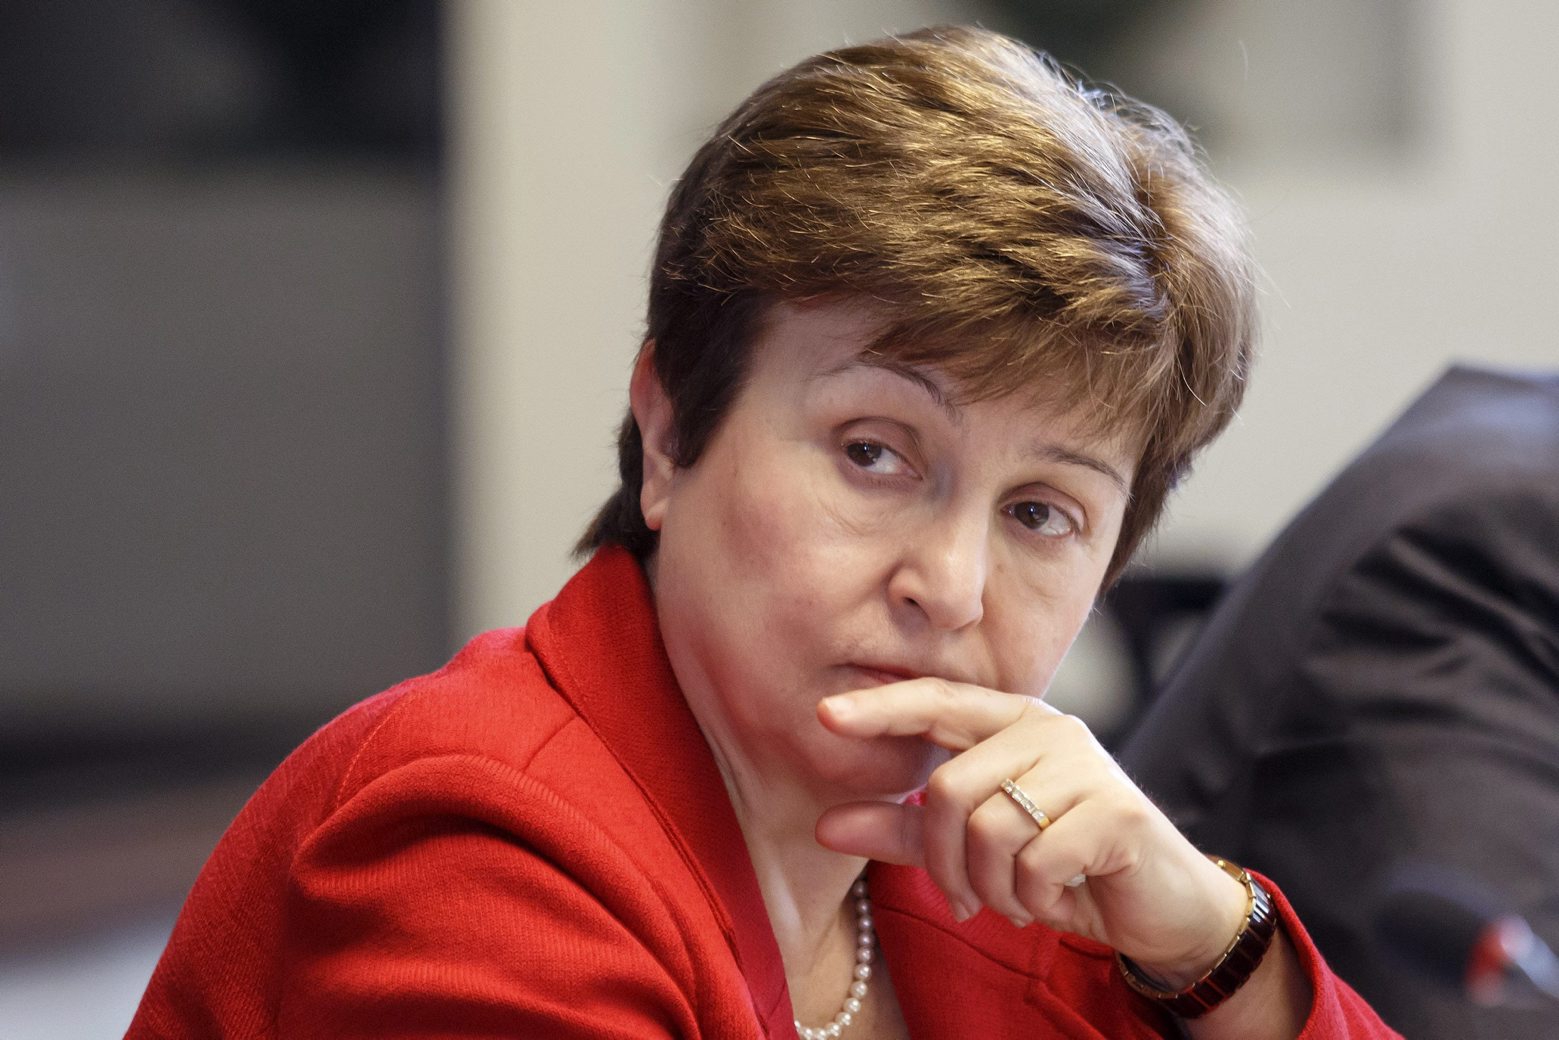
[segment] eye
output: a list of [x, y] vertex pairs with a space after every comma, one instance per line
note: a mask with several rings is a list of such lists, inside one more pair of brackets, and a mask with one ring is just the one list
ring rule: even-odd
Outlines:
[[846, 457], [856, 466], [871, 473], [879, 475], [894, 475], [908, 472], [909, 468], [903, 457], [893, 450], [879, 442], [867, 440], [855, 440], [845, 443], [844, 450]]
[[1044, 537], [1055, 538], [1065, 537], [1076, 532], [1079, 526], [1069, 515], [1059, 508], [1044, 502], [1030, 501], [1023, 501], [1008, 507], [1006, 511], [1024, 527]]

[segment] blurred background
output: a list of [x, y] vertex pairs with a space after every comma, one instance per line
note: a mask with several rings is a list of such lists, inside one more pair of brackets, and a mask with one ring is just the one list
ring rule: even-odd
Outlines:
[[672, 179], [712, 125], [763, 78], [811, 52], [929, 23], [976, 21], [1014, 34], [1193, 123], [1217, 172], [1245, 201], [1266, 275], [1265, 349], [1241, 420], [1207, 456], [1116, 605], [1092, 621], [1052, 696], [1113, 735], [1129, 727], [1142, 676], [1172, 656], [1177, 631], [1132, 627], [1142, 600], [1171, 590], [1195, 614], [1327, 477], [1456, 357], [1525, 368], [1559, 364], [1559, 348], [1540, 311], [1555, 284], [1559, 139], [1553, 123], [1559, 7], [1527, 0], [774, 0], [446, 0], [14, 0], [0, 7], [0, 1037], [57, 1039], [122, 1033], [198, 866], [244, 798], [294, 744], [346, 705], [441, 662], [475, 631], [519, 623], [572, 572], [567, 549], [613, 481], [613, 439], [641, 326], [643, 285], [659, 208]]

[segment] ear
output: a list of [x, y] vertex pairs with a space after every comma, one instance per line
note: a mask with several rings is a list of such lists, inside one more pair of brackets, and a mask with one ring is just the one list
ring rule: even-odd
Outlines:
[[646, 526], [653, 531], [660, 531], [667, 510], [676, 469], [673, 452], [674, 438], [673, 408], [653, 365], [655, 342], [649, 339], [643, 344], [636, 361], [630, 385], [630, 407], [640, 432], [643, 454], [643, 476], [640, 494], [640, 507]]

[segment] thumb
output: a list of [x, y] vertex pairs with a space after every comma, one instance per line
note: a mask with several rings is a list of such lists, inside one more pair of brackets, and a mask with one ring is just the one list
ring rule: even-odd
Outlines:
[[924, 811], [920, 806], [874, 801], [863, 801], [834, 806], [823, 813], [816, 824], [815, 835], [820, 845], [838, 852], [894, 864], [919, 867], [924, 865], [923, 833]]

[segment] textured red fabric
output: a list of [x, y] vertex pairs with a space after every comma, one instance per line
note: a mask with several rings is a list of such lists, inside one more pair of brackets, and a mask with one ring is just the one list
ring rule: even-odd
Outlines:
[[[484, 634], [434, 675], [411, 680], [345, 712], [296, 751], [257, 792], [220, 842], [190, 894], [128, 1037], [794, 1037], [783, 968], [742, 838], [715, 763], [672, 678], [640, 567], [622, 551], [601, 551], [525, 629]], [[883, 955], [915, 1037], [1130, 1038], [1175, 1035], [1171, 1023], [1119, 981], [1106, 948], [1035, 926], [1021, 931], [989, 913], [958, 925], [924, 872], [874, 864], [870, 879]], [[1280, 894], [1283, 920], [1317, 992], [1306, 1038], [1394, 1037], [1353, 993], [1328, 972]]]

